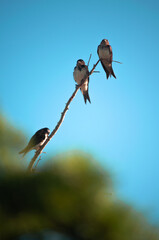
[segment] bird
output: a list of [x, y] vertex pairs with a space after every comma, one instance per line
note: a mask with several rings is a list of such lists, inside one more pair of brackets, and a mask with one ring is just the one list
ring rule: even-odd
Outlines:
[[74, 69], [73, 75], [74, 79], [78, 85], [77, 86], [81, 84], [83, 79], [87, 76], [88, 76], [88, 77], [85, 81], [84, 83], [80, 88], [81, 91], [83, 95], [85, 104], [86, 104], [87, 100], [91, 103], [91, 102], [88, 91], [89, 83], [89, 78], [88, 74], [89, 74], [88, 68], [87, 64], [86, 66], [84, 60], [80, 59], [79, 59], [76, 64], [75, 68]]
[[19, 152], [19, 154], [23, 154], [23, 157], [30, 151], [34, 149], [37, 151], [38, 149], [39, 151], [40, 146], [42, 146], [44, 142], [45, 142], [48, 137], [49, 133], [50, 135], [50, 130], [47, 128], [43, 128], [39, 130], [31, 137], [31, 138], [28, 144], [23, 150]]
[[106, 73], [107, 80], [108, 79], [110, 75], [111, 78], [111, 74], [115, 79], [116, 77], [113, 70], [112, 65], [112, 59], [113, 57], [112, 48], [109, 44], [109, 41], [107, 39], [103, 39], [97, 49], [97, 52], [101, 62], [103, 68]]

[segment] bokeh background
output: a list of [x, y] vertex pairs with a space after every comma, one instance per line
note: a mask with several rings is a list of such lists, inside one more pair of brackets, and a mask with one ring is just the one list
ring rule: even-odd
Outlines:
[[47, 155], [43, 155], [42, 159], [37, 167], [42, 170], [52, 157], [63, 153], [64, 159], [71, 150], [82, 151], [97, 160], [98, 164], [112, 174], [112, 178], [115, 183], [115, 189], [118, 198], [142, 212], [151, 224], [159, 225], [159, 201], [158, 170], [159, 166], [158, 133], [159, 112], [158, 107], [158, 72], [159, 34], [158, 30], [159, 18], [159, 1], [126, 0], [72, 1], [32, 0], [22, 1], [0, 0], [0, 27], [1, 31], [0, 42], [0, 73], [1, 85], [0, 89], [1, 133], [1, 169], [4, 174], [10, 167], [17, 171], [26, 169], [33, 152], [22, 161], [17, 154], [25, 145], [33, 134], [40, 128], [48, 127], [52, 130], [58, 121], [68, 99], [74, 90], [73, 70], [77, 60], [81, 58], [87, 62], [92, 52], [90, 67], [98, 60], [97, 47], [103, 38], [108, 39], [112, 47], [114, 60], [120, 61], [124, 64], [112, 63], [117, 79], [112, 78], [107, 81], [103, 70], [100, 64], [96, 68], [101, 73], [94, 73], [90, 79], [89, 93], [92, 103], [85, 105], [80, 90], [72, 103], [62, 125], [52, 141], [46, 146]]

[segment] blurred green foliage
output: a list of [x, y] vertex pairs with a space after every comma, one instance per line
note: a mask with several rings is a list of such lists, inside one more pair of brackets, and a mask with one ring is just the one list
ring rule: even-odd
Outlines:
[[[117, 199], [114, 192], [112, 177], [109, 172], [104, 169], [89, 155], [78, 152], [74, 152], [62, 154], [50, 159], [49, 164], [42, 167], [41, 171], [30, 174], [26, 173], [25, 169], [17, 170], [18, 161], [13, 161], [18, 154], [19, 145], [21, 145], [24, 138], [18, 131], [12, 128], [4, 120], [0, 127], [2, 135], [0, 150], [1, 148], [2, 160], [0, 171], [0, 239], [3, 240], [17, 239], [21, 236], [28, 233], [37, 233], [39, 237], [39, 232], [49, 230], [58, 232], [77, 240], [92, 240], [100, 239], [111, 240], [155, 240], [159, 239], [158, 229], [156, 229], [147, 222], [145, 217], [140, 213], [136, 211], [131, 207]], [[14, 162], [16, 168], [12, 167], [12, 171], [5, 171], [10, 163], [12, 166]], [[3, 149], [5, 149], [6, 154], [3, 155]], [[7, 164], [4, 164], [5, 160]]]
[[20, 131], [12, 126], [3, 116], [4, 115], [0, 114], [0, 169], [2, 173], [2, 170], [6, 172], [6, 171], [13, 170], [13, 168], [18, 170], [18, 169], [23, 167], [23, 163], [20, 157], [17, 153], [18, 152], [24, 147], [25, 140], [24, 136], [21, 131]]

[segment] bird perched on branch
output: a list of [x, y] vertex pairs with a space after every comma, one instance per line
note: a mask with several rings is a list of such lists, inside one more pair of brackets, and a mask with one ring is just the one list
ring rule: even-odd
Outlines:
[[37, 151], [43, 144], [46, 140], [47, 139], [49, 134], [50, 134], [50, 130], [47, 128], [43, 128], [39, 130], [33, 135], [28, 144], [23, 150], [18, 153], [21, 154], [23, 153], [23, 157], [30, 151], [34, 149]]
[[83, 79], [87, 76], [88, 76], [88, 77], [84, 83], [81, 87], [80, 89], [84, 97], [84, 100], [86, 104], [87, 100], [91, 103], [88, 91], [89, 79], [88, 73], [89, 75], [89, 73], [87, 65], [85, 65], [85, 62], [81, 59], [80, 58], [77, 62], [76, 66], [75, 66], [73, 74], [74, 78], [74, 80], [78, 83], [76, 84], [80, 85]]
[[113, 70], [112, 65], [112, 56], [113, 58], [112, 48], [109, 44], [109, 41], [107, 39], [103, 39], [98, 47], [97, 52], [101, 62], [103, 68], [106, 73], [107, 80], [109, 76], [111, 76], [112, 74], [115, 79], [116, 77]]

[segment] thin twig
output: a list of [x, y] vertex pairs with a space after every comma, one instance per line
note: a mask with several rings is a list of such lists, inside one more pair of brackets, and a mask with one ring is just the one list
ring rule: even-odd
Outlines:
[[113, 62], [115, 62], [121, 64], [123, 64], [121, 62], [113, 60]]
[[[81, 83], [82, 84], [76, 85], [76, 89], [75, 90], [67, 102], [65, 107], [62, 113], [61, 114], [60, 120], [58, 122], [54, 129], [51, 133], [47, 139], [38, 151], [37, 150], [34, 156], [31, 160], [28, 167], [28, 171], [31, 172], [33, 169], [33, 165], [34, 167], [35, 162], [40, 154], [42, 153], [42, 151], [48, 143], [53, 137], [56, 133], [61, 125], [63, 121], [67, 111], [69, 108], [69, 106], [71, 102], [76, 95], [81, 86], [82, 86], [88, 77], [89, 76], [93, 73], [100, 60], [100, 58], [93, 67], [91, 71], [89, 73], [81, 82]], [[37, 161], [36, 168], [38, 163]]]
[[33, 169], [34, 173], [36, 169], [38, 164], [41, 159], [41, 155], [39, 158], [40, 159], [38, 159], [36, 164], [34, 168]]
[[92, 54], [91, 53], [87, 64], [88, 68], [89, 66], [89, 65], [91, 58]]

